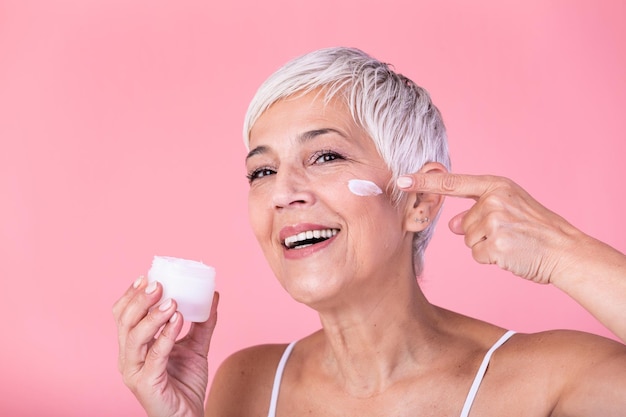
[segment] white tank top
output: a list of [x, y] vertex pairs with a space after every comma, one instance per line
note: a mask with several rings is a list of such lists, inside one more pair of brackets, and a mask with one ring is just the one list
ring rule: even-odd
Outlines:
[[[460, 417], [468, 417], [472, 405], [474, 401], [481, 383], [485, 374], [493, 353], [511, 337], [516, 333], [512, 330], [508, 331], [498, 340], [494, 344], [486, 353], [474, 379], [464, 403]], [[269, 410], [268, 417], [275, 417], [278, 397], [282, 377], [286, 363], [296, 343], [295, 341], [287, 346], [278, 364], [273, 385]]]

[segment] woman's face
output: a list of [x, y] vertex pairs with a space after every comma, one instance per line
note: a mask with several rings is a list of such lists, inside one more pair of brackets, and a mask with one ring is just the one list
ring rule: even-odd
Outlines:
[[[404, 230], [404, 204], [394, 207], [386, 190], [392, 174], [378, 153], [372, 140], [355, 124], [347, 107], [337, 99], [325, 104], [322, 98], [312, 93], [301, 97], [284, 99], [271, 106], [258, 120], [252, 128], [246, 166], [250, 182], [249, 199], [249, 214], [252, 227], [267, 260], [281, 283], [295, 299], [310, 305], [358, 291], [377, 291], [386, 279], [398, 276], [401, 269], [411, 264], [411, 235]], [[370, 180], [382, 190], [381, 194], [361, 196], [349, 190], [349, 180]]]

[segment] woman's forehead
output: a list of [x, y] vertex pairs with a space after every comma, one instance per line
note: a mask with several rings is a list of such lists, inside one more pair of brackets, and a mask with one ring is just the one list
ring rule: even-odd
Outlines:
[[322, 93], [312, 92], [304, 95], [288, 97], [277, 101], [261, 114], [252, 127], [250, 133], [250, 148], [254, 147], [255, 142], [268, 140], [277, 135], [290, 135], [307, 136], [307, 132], [314, 132], [320, 130], [334, 131], [345, 136], [351, 136], [356, 130], [360, 130], [356, 124], [349, 109], [343, 100], [333, 98], [327, 101]]

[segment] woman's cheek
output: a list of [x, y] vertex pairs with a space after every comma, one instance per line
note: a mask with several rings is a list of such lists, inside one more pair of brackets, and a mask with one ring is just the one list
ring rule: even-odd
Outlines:
[[384, 191], [375, 183], [373, 181], [361, 179], [352, 179], [348, 181], [348, 189], [351, 193], [355, 195], [364, 197], [371, 196], [375, 196], [380, 194]]

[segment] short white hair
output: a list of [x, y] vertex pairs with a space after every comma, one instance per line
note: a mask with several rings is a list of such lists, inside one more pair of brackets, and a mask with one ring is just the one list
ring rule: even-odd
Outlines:
[[[450, 161], [445, 126], [439, 111], [432, 102], [428, 92], [403, 75], [395, 72], [390, 66], [355, 48], [335, 47], [317, 50], [294, 59], [280, 68], [261, 85], [251, 102], [245, 117], [243, 129], [244, 142], [248, 148], [251, 129], [260, 116], [274, 103], [284, 98], [306, 94], [315, 90], [323, 91], [326, 102], [337, 96], [344, 99], [356, 124], [362, 127], [373, 141], [378, 151], [392, 173], [391, 193], [395, 202], [400, 201], [401, 195], [394, 182], [400, 175], [417, 172], [427, 162], [439, 162], [450, 171]], [[423, 269], [423, 253], [431, 238], [437, 218], [433, 218], [427, 229], [415, 234], [413, 241], [413, 262], [416, 273], [420, 275]]]

